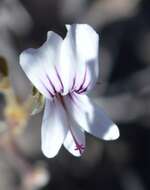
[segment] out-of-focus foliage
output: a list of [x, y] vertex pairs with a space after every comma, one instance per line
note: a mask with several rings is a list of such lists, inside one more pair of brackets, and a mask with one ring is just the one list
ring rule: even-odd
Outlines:
[[[17, 163], [17, 167], [16, 169], [19, 175], [21, 180], [20, 185], [16, 188], [27, 189], [31, 189], [29, 190], [37, 189], [40, 187], [45, 186], [49, 180], [49, 174], [47, 170], [44, 165], [39, 165], [38, 163], [35, 167], [23, 154], [22, 151], [18, 145], [17, 141], [17, 138], [23, 134], [29, 118], [31, 110], [36, 111], [36, 113], [38, 109], [42, 99], [40, 94], [34, 88], [34, 94], [29, 97], [27, 97], [25, 101], [21, 101], [21, 99], [16, 95], [15, 94], [9, 78], [8, 64], [7, 63], [5, 59], [6, 58], [0, 57], [0, 91], [4, 98], [5, 104], [2, 109], [2, 118], [0, 122], [0, 149], [2, 152], [3, 150], [6, 157], [9, 156], [11, 162], [15, 162]], [[3, 186], [3, 184], [0, 184], [0, 187]], [[33, 109], [33, 104], [34, 106], [34, 110]], [[37, 104], [38, 106], [35, 105]]]

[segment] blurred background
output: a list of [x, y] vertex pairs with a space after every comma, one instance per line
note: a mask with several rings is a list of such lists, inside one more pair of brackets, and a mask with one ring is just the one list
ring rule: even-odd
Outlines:
[[[0, 0], [0, 110], [0, 190], [85, 190], [150, 190], [150, 125], [150, 4], [149, 0], [39, 0]], [[117, 141], [109, 142], [105, 142], [86, 134], [87, 146], [85, 152], [81, 158], [76, 158], [71, 155], [62, 147], [58, 155], [52, 159], [47, 159], [42, 155], [40, 147], [40, 132], [42, 113], [39, 113], [30, 117], [28, 113], [27, 104], [28, 104], [27, 97], [30, 97], [32, 90], [31, 84], [19, 66], [19, 54], [25, 49], [31, 47], [39, 47], [46, 39], [47, 31], [52, 30], [64, 37], [67, 34], [64, 26], [67, 22], [68, 24], [77, 23], [88, 23], [100, 34], [100, 74], [98, 82], [91, 94], [91, 98], [109, 114], [113, 121], [118, 124], [120, 131], [120, 137]]]

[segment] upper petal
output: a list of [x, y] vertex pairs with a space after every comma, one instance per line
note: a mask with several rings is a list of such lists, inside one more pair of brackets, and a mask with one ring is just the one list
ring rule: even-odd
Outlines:
[[72, 122], [70, 126], [70, 129], [69, 129], [66, 137], [64, 143], [65, 148], [72, 154], [75, 156], [81, 156], [84, 151], [85, 147], [85, 135], [83, 130], [73, 121]]
[[57, 63], [57, 57], [59, 57], [59, 52], [62, 41], [61, 37], [56, 34], [52, 32], [49, 32], [48, 35], [47, 41], [40, 48], [36, 49], [28, 49], [21, 53], [20, 58], [20, 64], [27, 76], [34, 85], [42, 94], [48, 98], [50, 98], [50, 95], [54, 93], [53, 83], [55, 82], [54, 86], [59, 91], [61, 89], [61, 85], [57, 75], [57, 72], [55, 70], [55, 63]]
[[66, 114], [63, 107], [62, 106], [59, 101], [51, 101], [47, 99], [46, 101], [43, 119], [42, 126], [42, 131], [41, 129], [42, 135], [41, 134], [42, 140], [42, 150], [46, 157], [47, 156], [49, 158], [54, 157], [58, 152], [66, 136], [68, 130], [67, 125], [68, 125], [67, 121]]
[[86, 88], [89, 89], [94, 85], [97, 79], [99, 72], [98, 53], [99, 55], [99, 37], [95, 30], [90, 26], [86, 24], [73, 24], [75, 25], [71, 25], [68, 30], [68, 33], [71, 33], [72, 39], [72, 48], [76, 56], [76, 70], [75, 81], [75, 85], [74, 85], [77, 90]]
[[63, 42], [61, 47], [59, 61], [56, 66], [63, 84], [64, 84], [64, 94], [67, 94], [70, 90], [75, 89], [79, 91], [88, 87], [89, 90], [92, 87], [96, 80], [98, 76], [98, 48], [99, 38], [97, 33], [89, 25], [83, 24], [75, 24], [71, 25], [67, 25], [67, 34]]
[[63, 96], [64, 95], [65, 95], [71, 90], [75, 76], [76, 65], [77, 63], [76, 55], [74, 49], [74, 44], [72, 32], [73, 31], [69, 30], [64, 40], [63, 41], [62, 46], [61, 44], [60, 55], [59, 60], [56, 66], [57, 69], [60, 77], [64, 86]]
[[92, 103], [86, 95], [81, 95], [73, 94], [71, 98], [67, 98], [66, 103], [67, 101], [68, 106], [73, 110], [70, 110], [70, 113], [76, 122], [86, 131], [97, 137], [101, 138], [105, 140], [114, 140], [118, 138], [119, 136], [119, 132], [118, 128], [108, 117], [105, 112], [101, 110], [98, 106]]

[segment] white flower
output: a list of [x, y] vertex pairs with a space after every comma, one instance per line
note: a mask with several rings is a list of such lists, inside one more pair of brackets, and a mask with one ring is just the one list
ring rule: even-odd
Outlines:
[[23, 52], [20, 56], [20, 64], [27, 76], [34, 85], [46, 98], [45, 107], [42, 125], [42, 150], [45, 155], [50, 158], [55, 156], [58, 152], [62, 143], [69, 152], [76, 156], [80, 156], [83, 152], [85, 148], [85, 136], [84, 131], [85, 131], [99, 138], [106, 140], [113, 140], [119, 138], [119, 131], [117, 127], [106, 115], [99, 107], [92, 103], [86, 94], [94, 85], [98, 76], [98, 47], [99, 39], [98, 35], [89, 25], [83, 24], [76, 24], [72, 25], [67, 25], [67, 34], [64, 40], [60, 36], [53, 32], [48, 32], [47, 41], [38, 49], [29, 49]]

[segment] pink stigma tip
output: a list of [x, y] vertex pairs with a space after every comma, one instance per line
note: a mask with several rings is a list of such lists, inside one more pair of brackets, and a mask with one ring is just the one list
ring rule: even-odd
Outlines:
[[82, 153], [82, 152], [85, 148], [83, 144], [77, 144], [75, 150], [79, 150], [80, 154]]

